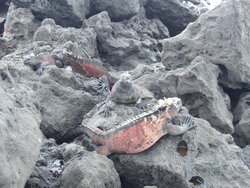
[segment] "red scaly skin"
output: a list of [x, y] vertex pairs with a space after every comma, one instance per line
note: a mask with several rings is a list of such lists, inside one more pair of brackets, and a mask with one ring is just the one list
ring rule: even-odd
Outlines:
[[141, 152], [151, 147], [155, 143], [163, 136], [167, 134], [174, 135], [178, 135], [183, 134], [196, 126], [192, 120], [191, 116], [186, 116], [182, 122], [180, 122], [180, 125], [175, 125], [171, 123], [171, 119], [177, 115], [181, 107], [181, 100], [178, 98], [169, 98], [158, 104], [148, 111], [144, 112], [133, 118], [123, 122], [119, 124], [108, 130], [104, 131], [95, 126], [91, 125], [82, 125], [67, 132], [58, 142], [61, 143], [69, 141], [83, 134], [87, 135], [94, 143], [98, 145], [97, 152], [107, 156], [113, 153], [121, 153], [132, 154]]
[[70, 65], [73, 71], [83, 75], [87, 77], [91, 77], [100, 78], [104, 76], [106, 77], [108, 81], [110, 86], [113, 86], [114, 84], [118, 79], [110, 75], [107, 71], [100, 67], [95, 65], [89, 64], [91, 63], [82, 62], [78, 60], [73, 60], [75, 59], [66, 56], [65, 55], [63, 60], [69, 62]]
[[104, 155], [109, 155], [113, 153], [121, 153], [132, 154], [141, 152], [149, 148], [163, 136], [168, 133], [166, 126], [168, 126], [167, 119], [172, 119], [178, 113], [180, 106], [176, 107], [175, 105], [170, 105], [162, 112], [156, 111], [156, 113], [151, 114], [147, 117], [141, 118], [137, 121], [133, 122], [129, 125], [125, 125], [117, 129], [105, 132], [95, 127], [88, 126], [82, 125], [84, 127], [84, 131], [96, 144], [101, 145], [98, 149], [97, 152]]
[[54, 65], [59, 66], [55, 64], [57, 60], [61, 61], [63, 64], [60, 68], [65, 67], [66, 64], [70, 65], [70, 66], [72, 69], [72, 71], [76, 72], [82, 75], [87, 77], [104, 78], [104, 82], [106, 81], [110, 88], [111, 87], [118, 81], [118, 79], [110, 75], [106, 70], [99, 66], [91, 64], [87, 62], [82, 61], [66, 55], [62, 55], [64, 56], [62, 57], [55, 55], [50, 54], [52, 53], [45, 53], [34, 57], [34, 61], [40, 63], [40, 67], [37, 69], [41, 69], [41, 73], [45, 67], [48, 66]]
[[122, 130], [116, 134], [111, 136], [107, 139], [103, 139], [102, 141], [103, 146], [100, 147], [98, 151], [101, 154], [107, 155], [113, 153], [123, 153], [132, 154], [141, 152], [149, 148], [163, 136], [168, 133], [164, 130], [164, 127], [166, 123], [166, 118], [171, 118], [168, 113], [169, 112], [167, 112], [163, 114], [154, 119], [150, 118], [146, 121], [141, 121], [137, 123], [133, 126], [126, 129]]

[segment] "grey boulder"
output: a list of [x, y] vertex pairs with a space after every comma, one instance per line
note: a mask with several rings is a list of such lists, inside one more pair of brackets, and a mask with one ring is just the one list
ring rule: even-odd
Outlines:
[[17, 86], [13, 81], [11, 74], [18, 73], [9, 67], [9, 62], [0, 61], [0, 72], [1, 76], [0, 83], [0, 138], [1, 136], [0, 143], [0, 187], [5, 188], [23, 188], [25, 183], [30, 175], [39, 152], [42, 141], [42, 134], [39, 128], [41, 117], [39, 112], [31, 101], [30, 103], [29, 97], [32, 92], [29, 88], [21, 85]]
[[243, 93], [240, 97], [239, 101], [235, 109], [234, 110], [234, 122], [236, 123], [235, 128], [235, 133], [234, 135], [235, 141], [239, 146], [244, 147], [249, 144], [250, 144], [250, 118], [249, 113], [250, 115], [250, 93]]
[[112, 161], [106, 157], [98, 154], [95, 152], [89, 152], [83, 147], [79, 145], [75, 144], [65, 144], [57, 146], [54, 139], [45, 139], [42, 146], [39, 156], [34, 169], [32, 173], [25, 186], [25, 188], [38, 187], [68, 188], [70, 187], [103, 188], [120, 188], [120, 180], [118, 174], [115, 169]]
[[81, 28], [77, 29], [72, 27], [66, 28], [61, 27], [61, 26], [56, 24], [54, 20], [49, 18], [45, 18], [42, 22], [40, 27], [36, 30], [33, 38], [33, 42], [39, 42], [41, 41], [46, 42], [50, 44], [52, 43], [54, 48], [54, 53], [57, 53], [62, 54], [62, 52], [68, 52], [72, 54], [73, 56], [88, 59], [89, 61], [94, 57], [98, 57], [98, 54], [96, 40], [96, 32], [91, 28], [84, 28], [86, 29]]
[[[168, 29], [163, 25], [159, 19], [150, 20], [146, 18], [142, 8], [142, 11], [137, 15], [133, 17], [127, 22], [119, 22], [115, 23], [111, 22], [107, 12], [102, 12], [89, 18], [90, 19], [85, 20], [85, 27], [89, 27], [94, 28], [97, 34], [98, 50], [99, 55], [103, 60], [111, 65], [119, 68], [119, 70], [129, 70], [137, 66], [141, 62], [145, 64], [149, 64], [161, 61], [160, 60], [160, 39], [167, 37], [169, 37]], [[152, 27], [154, 28], [152, 31]]]
[[250, 32], [249, 20], [250, 16], [249, 10], [250, 2], [246, 0], [239, 1], [235, 0], [232, 0], [219, 5], [216, 8], [201, 15], [198, 20], [191, 24], [180, 34], [172, 38], [163, 40], [162, 60], [167, 69], [173, 69], [188, 65], [198, 55], [205, 57], [207, 59], [213, 63], [218, 65], [222, 72], [218, 81], [226, 87], [233, 88], [250, 88], [250, 72], [246, 70], [250, 69], [249, 61], [250, 57], [248, 52], [249, 48], [250, 39], [248, 36]]
[[72, 155], [72, 157], [68, 163], [66, 162], [65, 166], [60, 179], [60, 187], [64, 188], [73, 187], [96, 188], [120, 188], [121, 186], [119, 176], [116, 170], [112, 161], [106, 157], [102, 155], [100, 155], [95, 152], [89, 152], [83, 149], [84, 148], [75, 144], [69, 144], [65, 146], [65, 149], [62, 154], [66, 159], [68, 155]]
[[202, 118], [206, 120], [211, 123], [211, 125], [221, 132], [231, 134], [235, 131], [232, 122], [233, 118], [231, 112], [229, 111], [230, 107], [230, 100], [228, 96], [222, 89], [218, 84], [217, 79], [220, 71], [218, 67], [205, 59], [201, 57], [197, 57], [192, 61], [191, 65], [187, 67], [165, 72], [166, 71], [161, 70], [157, 72], [143, 76], [136, 81], [136, 83], [146, 86], [150, 91], [154, 91], [155, 95], [160, 98], [165, 97], [174, 97], [176, 96], [181, 98], [185, 106], [189, 109], [191, 114], [196, 117]]
[[13, 0], [12, 2], [16, 4], [18, 7], [27, 8], [32, 11], [32, 12], [38, 20], [42, 20], [45, 18], [51, 18], [55, 20], [57, 24], [67, 27], [71, 26], [74, 27], [81, 27], [82, 23], [82, 22], [85, 18], [85, 17], [89, 12], [89, 0], [83, 0], [79, 1], [73, 0], [56, 0], [52, 1], [48, 0], [43, 1], [37, 0], [33, 1], [27, 0]]
[[91, 9], [91, 13], [92, 17], [93, 15], [103, 11], [107, 11], [112, 21], [122, 21], [130, 18], [139, 12], [140, 4], [139, 0], [108, 0], [110, 1], [102, 0], [92, 0], [90, 1]]
[[190, 4], [185, 3], [185, 1], [172, 0], [149, 0], [145, 6], [146, 12], [148, 17], [151, 18], [158, 18], [167, 26], [170, 31], [171, 36], [177, 35], [178, 34], [185, 29], [185, 28], [189, 23], [194, 21], [198, 18], [199, 14], [200, 13], [193, 10], [195, 9], [193, 9], [188, 6]]
[[242, 159], [244, 162], [248, 167], [250, 170], [250, 157], [249, 159], [250, 153], [250, 145], [247, 146], [242, 149], [244, 154], [242, 157], [244, 157]]

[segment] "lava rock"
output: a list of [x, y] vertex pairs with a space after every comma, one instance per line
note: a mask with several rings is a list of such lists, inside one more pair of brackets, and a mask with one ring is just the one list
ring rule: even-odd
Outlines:
[[186, 1], [166, 0], [149, 0], [146, 5], [145, 7], [147, 14], [148, 18], [158, 18], [167, 26], [170, 31], [171, 36], [177, 35], [178, 34], [185, 29], [185, 28], [189, 23], [194, 21], [198, 18], [199, 14], [199, 12], [195, 12], [195, 10], [190, 8], [187, 4], [183, 3]]
[[56, 188], [63, 187], [91, 187], [120, 188], [120, 182], [118, 174], [115, 169], [113, 162], [109, 159], [105, 157], [94, 152], [90, 152], [86, 151], [84, 147], [74, 144], [64, 144], [59, 146], [55, 144], [55, 139], [45, 139], [41, 148], [38, 160], [37, 159], [36, 165], [32, 173], [25, 186], [25, 188], [38, 187], [52, 187]]
[[250, 71], [245, 71], [250, 69], [248, 61], [250, 59], [248, 51], [249, 51], [249, 46], [250, 38], [247, 37], [250, 32], [249, 20], [250, 16], [249, 10], [250, 2], [246, 0], [241, 1], [233, 0], [221, 4], [212, 10], [201, 15], [198, 20], [191, 24], [179, 35], [169, 39], [165, 39], [163, 42], [162, 61], [167, 69], [175, 69], [190, 64], [193, 59], [198, 55], [205, 57], [207, 59], [213, 63], [219, 65], [222, 72], [218, 81], [226, 87], [234, 89], [239, 88], [250, 88]]
[[[149, 20], [143, 17], [141, 14], [131, 18], [128, 22], [123, 22], [115, 23], [111, 22], [106, 12], [102, 12], [92, 17], [85, 21], [85, 26], [89, 26], [95, 29], [97, 34], [98, 50], [99, 55], [103, 61], [108, 63], [111, 65], [116, 67], [120, 70], [130, 70], [134, 68], [138, 65], [138, 62], [141, 62], [145, 64], [150, 64], [155, 63], [160, 61], [160, 45], [159, 38], [168, 37], [168, 32], [167, 28], [162, 25], [160, 21], [156, 19], [152, 20]], [[152, 24], [156, 26], [155, 30], [148, 32], [150, 30]]]
[[73, 55], [73, 56], [83, 58], [89, 59], [89, 61], [94, 57], [98, 57], [98, 54], [96, 40], [96, 33], [93, 29], [89, 28], [83, 29], [82, 28], [78, 29], [70, 27], [71, 28], [62, 28], [61, 26], [57, 25], [53, 19], [44, 19], [41, 25], [36, 31], [34, 35], [33, 40], [35, 42], [41, 41], [54, 43], [54, 49], [55, 53], [63, 54], [61, 53], [65, 52], [65, 50]]
[[158, 98], [169, 97], [179, 97], [183, 100], [183, 105], [187, 107], [190, 111], [191, 115], [205, 119], [210, 122], [213, 127], [222, 132], [231, 134], [235, 131], [232, 122], [232, 115], [230, 111], [230, 100], [228, 96], [218, 85], [217, 78], [219, 74], [219, 67], [213, 64], [201, 57], [197, 57], [192, 61], [191, 65], [185, 68], [181, 68], [171, 71], [166, 72], [160, 69], [159, 72], [148, 74], [138, 79], [135, 83], [142, 84], [155, 94]]
[[[37, 105], [41, 111], [42, 118], [41, 129], [48, 138], [52, 137], [56, 139], [61, 137], [67, 130], [80, 124], [83, 116], [85, 114], [92, 109], [95, 104], [100, 100], [98, 96], [92, 95], [83, 88], [91, 82], [92, 78], [85, 78], [74, 73], [70, 72], [66, 70], [60, 69], [53, 67], [49, 67], [40, 78], [40, 83], [38, 86], [36, 94]], [[98, 87], [98, 82], [93, 83]]]
[[4, 26], [6, 19], [7, 18], [0, 17], [0, 36], [2, 36], [4, 30]]
[[6, 21], [5, 23], [3, 37], [6, 38], [13, 38], [18, 39], [17, 42], [28, 40], [30, 40], [32, 37], [34, 33], [34, 32], [38, 25], [37, 24], [35, 21], [35, 18], [31, 11], [25, 8], [17, 8], [12, 2], [8, 10]]
[[242, 149], [244, 154], [242, 159], [244, 162], [248, 167], [250, 170], [250, 157], [249, 159], [250, 153], [250, 145], [247, 146]]
[[26, 86], [31, 92], [29, 97], [31, 103], [35, 104], [37, 108], [40, 112], [42, 121], [40, 127], [43, 133], [50, 138], [52, 137], [56, 139], [61, 137], [67, 130], [81, 123], [83, 117], [88, 111], [92, 109], [95, 104], [101, 100], [105, 100], [105, 93], [98, 93], [99, 81], [95, 78], [88, 78], [63, 68], [60, 69], [55, 66], [46, 66], [41, 75], [37, 74], [30, 63], [31, 53], [44, 50], [50, 52], [54, 49], [46, 43], [35, 43], [31, 45], [27, 45], [25, 49], [17, 51], [19, 55], [12, 54], [4, 57], [5, 60], [10, 59], [14, 64], [11, 68], [15, 74], [13, 75], [14, 85], [18, 80], [18, 85], [20, 84]]
[[[116, 170], [112, 161], [106, 157], [102, 155], [100, 155], [95, 152], [89, 152], [84, 150], [81, 146], [74, 144], [67, 144], [64, 149], [63, 156], [73, 155], [73, 157], [66, 163], [60, 179], [60, 187], [65, 188], [72, 187], [107, 188], [120, 188], [121, 186], [119, 176]], [[72, 155], [75, 151], [77, 154]]]
[[239, 146], [244, 147], [249, 144], [250, 144], [250, 116], [249, 118], [250, 110], [250, 93], [245, 93], [241, 95], [238, 103], [235, 109], [234, 110], [234, 122], [236, 123], [235, 128], [235, 133], [234, 135], [235, 141]]
[[28, 87], [20, 85], [17, 86], [15, 81], [12, 76], [17, 73], [13, 68], [10, 62], [1, 61], [0, 64], [0, 134], [1, 137], [0, 142], [0, 148], [1, 152], [0, 159], [0, 187], [6, 188], [13, 187], [24, 187], [24, 185], [30, 175], [35, 164], [36, 159], [39, 153], [39, 150], [42, 143], [42, 134], [39, 128], [41, 117], [39, 112], [29, 98], [32, 91], [28, 89]]
[[90, 3], [91, 8], [91, 12], [90, 15], [92, 16], [98, 13], [103, 11], [107, 11], [112, 21], [122, 21], [130, 18], [139, 12], [140, 4], [139, 0], [108, 0], [110, 1], [102, 0], [91, 0]]
[[55, 20], [57, 24], [58, 24], [65, 27], [81, 27], [82, 23], [82, 22], [85, 18], [85, 17], [89, 12], [89, 0], [76, 1], [74, 0], [57, 0], [53, 1], [47, 0], [43, 1], [37, 0], [33, 1], [27, 0], [14, 0], [11, 2], [15, 3], [18, 7], [27, 8], [32, 11], [37, 20], [42, 20], [45, 18], [51, 18]]

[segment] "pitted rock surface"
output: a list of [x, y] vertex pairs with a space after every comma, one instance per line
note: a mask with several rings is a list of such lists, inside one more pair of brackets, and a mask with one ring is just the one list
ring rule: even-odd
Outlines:
[[165, 72], [163, 71], [145, 75], [134, 82], [140, 85], [140, 84], [144, 84], [145, 87], [151, 91], [155, 91], [155, 95], [160, 98], [163, 97], [169, 97], [180, 96], [183, 102], [183, 105], [187, 107], [190, 111], [191, 115], [205, 119], [211, 123], [211, 125], [222, 132], [230, 134], [234, 132], [233, 120], [232, 113], [228, 110], [230, 110], [230, 99], [228, 95], [222, 90], [218, 84], [217, 79], [220, 71], [218, 67], [205, 59], [201, 57], [196, 57], [191, 63], [191, 65], [184, 68], [180, 68], [172, 71]]
[[162, 61], [168, 70], [189, 65], [196, 56], [200, 56], [204, 57], [213, 63], [218, 65], [222, 72], [219, 78], [219, 82], [226, 87], [235, 89], [238, 88], [250, 88], [250, 75], [249, 71], [250, 67], [248, 60], [250, 59], [248, 51], [249, 51], [249, 40], [250, 26], [249, 24], [250, 14], [248, 10], [250, 6], [250, 2], [247, 0], [237, 1], [239, 0], [232, 0], [225, 3], [221, 4], [214, 9], [203, 14], [193, 23], [189, 25], [181, 34], [169, 39], [165, 39], [163, 42]]
[[89, 12], [89, 0], [83, 0], [79, 1], [69, 0], [53, 1], [47, 0], [41, 1], [37, 0], [33, 1], [27, 0], [15, 0], [11, 1], [14, 3], [19, 7], [23, 8], [27, 8], [32, 11], [32, 12], [38, 20], [42, 20], [45, 18], [51, 18], [55, 20], [58, 24], [63, 26], [66, 27], [74, 26], [75, 27], [81, 27], [82, 23], [82, 22], [85, 17]]
[[250, 93], [248, 92], [246, 93], [244, 93], [241, 95], [238, 103], [234, 110], [234, 121], [236, 125], [235, 126], [235, 133], [234, 135], [235, 141], [239, 146], [244, 147], [250, 144], [250, 119], [249, 115], [250, 111]]

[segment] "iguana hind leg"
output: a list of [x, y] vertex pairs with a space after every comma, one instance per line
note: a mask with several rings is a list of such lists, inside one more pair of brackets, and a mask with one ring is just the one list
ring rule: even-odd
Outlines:
[[101, 110], [100, 110], [99, 114], [103, 114], [104, 117], [109, 117], [111, 115], [112, 107], [111, 106], [113, 102], [110, 100], [110, 96], [109, 95], [105, 101], [104, 100], [104, 105], [103, 105]]
[[113, 152], [110, 152], [108, 147], [105, 145], [101, 145], [103, 146], [99, 146], [96, 151], [97, 151], [98, 154], [101, 154], [107, 156], [111, 154]]
[[67, 143], [74, 140], [77, 137], [83, 134], [84, 132], [84, 130], [82, 126], [80, 125], [78, 126], [77, 126], [71, 129], [67, 132], [61, 137], [57, 140], [57, 144], [61, 144], [65, 142]]
[[195, 127], [197, 126], [195, 125], [191, 116], [186, 116], [181, 122], [179, 126], [178, 125], [174, 125], [170, 122], [167, 122], [165, 128], [166, 133], [170, 134], [171, 135], [180, 135], [186, 132]]

